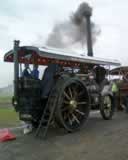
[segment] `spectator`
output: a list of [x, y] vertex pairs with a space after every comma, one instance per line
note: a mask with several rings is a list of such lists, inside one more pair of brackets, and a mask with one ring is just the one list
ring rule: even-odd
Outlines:
[[112, 93], [115, 94], [118, 92], [118, 87], [116, 81], [117, 80], [113, 80], [112, 87]]
[[117, 110], [118, 106], [118, 100], [117, 102], [118, 98], [118, 87], [116, 81], [117, 80], [113, 80], [112, 84], [112, 88], [111, 89], [113, 94], [114, 102], [114, 106]]
[[31, 72], [31, 76], [36, 79], [39, 79], [39, 74], [38, 65], [35, 64], [33, 67], [33, 71]]

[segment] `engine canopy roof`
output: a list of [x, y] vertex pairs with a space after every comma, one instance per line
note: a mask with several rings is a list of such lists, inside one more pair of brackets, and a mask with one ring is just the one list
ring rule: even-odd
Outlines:
[[[45, 47], [39, 48], [32, 46], [21, 46], [23, 47], [19, 47], [18, 54], [18, 59], [19, 63], [25, 63], [43, 65], [47, 65], [50, 63], [54, 63], [59, 64], [63, 66], [74, 67], [78, 67], [82, 64], [86, 64], [86, 65], [90, 64], [97, 65], [95, 64], [104, 65], [109, 65], [120, 66], [120, 62], [118, 60], [114, 60], [99, 58], [86, 56], [82, 55], [78, 55], [74, 52], [66, 52], [56, 49]], [[13, 50], [11, 50], [5, 54], [4, 59], [5, 62], [13, 62]]]

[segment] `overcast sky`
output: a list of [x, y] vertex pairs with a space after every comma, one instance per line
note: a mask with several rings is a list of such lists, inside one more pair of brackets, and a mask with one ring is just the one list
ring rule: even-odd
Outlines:
[[[35, 45], [42, 46], [44, 45], [48, 35], [56, 22], [63, 21], [69, 18], [69, 15], [74, 11], [75, 11], [78, 6], [84, 0], [23, 0], [1, 0], [0, 15], [0, 87], [5, 86], [12, 83], [13, 79], [13, 65], [8, 63], [3, 63], [3, 56], [6, 51], [12, 49], [13, 45], [13, 40], [18, 38], [21, 42], [21, 45]], [[128, 0], [86, 0], [93, 8], [93, 14], [92, 18], [95, 23], [98, 24], [101, 30], [101, 33], [97, 41], [94, 46], [94, 55], [97, 57], [111, 58], [120, 60], [123, 64], [128, 65], [128, 53], [127, 55], [128, 49], [128, 20], [127, 22], [128, 16]]]

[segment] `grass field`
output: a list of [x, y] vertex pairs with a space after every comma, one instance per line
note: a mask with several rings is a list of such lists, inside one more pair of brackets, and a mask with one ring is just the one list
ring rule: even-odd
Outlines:
[[12, 97], [10, 96], [0, 96], [0, 128], [4, 128], [9, 127], [17, 126], [19, 122], [18, 115], [15, 111], [11, 104], [11, 101]]
[[11, 105], [12, 97], [8, 96], [0, 96], [0, 104], [3, 103], [7, 103], [5, 104], [10, 103]]
[[18, 115], [14, 110], [13, 108], [4, 107], [0, 107], [0, 128], [1, 128], [5, 127], [3, 128], [10, 127], [17, 126], [19, 122]]

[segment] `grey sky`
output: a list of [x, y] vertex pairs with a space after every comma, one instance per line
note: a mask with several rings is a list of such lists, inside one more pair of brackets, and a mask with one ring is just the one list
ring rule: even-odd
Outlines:
[[[8, 63], [3, 63], [3, 57], [4, 53], [12, 48], [14, 39], [21, 39], [21, 45], [36, 45], [41, 46], [44, 44], [47, 37], [56, 22], [66, 20], [72, 12], [76, 10], [80, 2], [83, 2], [83, 0], [44, 0], [46, 1], [39, 0], [35, 1], [35, 0], [8, 0], [4, 1], [1, 1], [0, 14], [0, 73], [1, 77], [0, 78], [0, 87], [5, 86], [12, 83], [13, 77], [13, 65]], [[94, 52], [95, 56], [99, 57], [119, 59], [123, 64], [128, 65], [127, 58], [128, 60], [128, 53], [127, 55], [128, 47], [127, 43], [128, 41], [128, 24], [127, 20], [128, 12], [128, 1], [124, 0], [115, 0], [117, 1], [109, 0], [86, 0], [93, 8], [93, 16], [92, 18], [95, 23], [98, 24], [101, 29], [101, 33], [94, 47]]]

